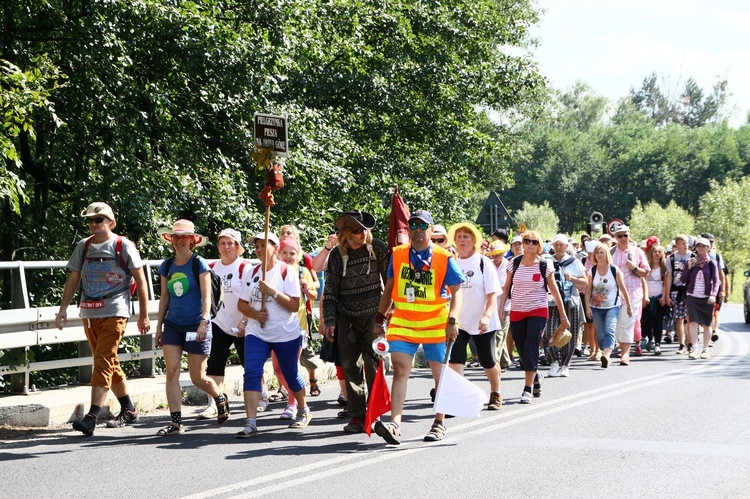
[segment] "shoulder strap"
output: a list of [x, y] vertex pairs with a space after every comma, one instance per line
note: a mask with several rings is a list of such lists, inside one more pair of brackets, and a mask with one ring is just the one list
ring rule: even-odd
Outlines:
[[479, 265], [480, 267], [480, 271], [483, 276], [484, 272], [484, 258], [481, 254], [480, 257], [480, 261]]
[[[285, 262], [279, 261], [281, 265], [281, 274], [282, 280], [285, 280], [287, 275], [287, 265]], [[262, 264], [259, 264], [253, 268], [253, 270], [251, 274], [251, 277], [255, 277], [255, 276], [258, 272], [260, 269]], [[242, 265], [241, 263], [241, 268], [244, 267], [244, 261]], [[242, 268], [240, 271], [240, 276], [242, 272]]]
[[209, 268], [211, 269], [215, 268], [213, 267], [218, 263], [218, 259], [217, 261], [210, 262], [209, 264]]
[[127, 268], [122, 255], [123, 240], [122, 236], [118, 235], [115, 246], [116, 259], [119, 265], [125, 272], [129, 272], [129, 269]]
[[244, 269], [244, 268], [248, 262], [248, 261], [243, 259], [240, 264], [239, 269], [239, 278], [241, 281]]
[[539, 262], [539, 266], [541, 277], [542, 282], [543, 280], [545, 291], [549, 291], [548, 286], [546, 279], [547, 262], [545, 258], [541, 258]]
[[192, 269], [194, 277], [195, 280], [200, 283], [200, 272], [198, 258], [195, 254], [191, 257], [192, 259]]
[[167, 259], [167, 266], [166, 271], [167, 269], [167, 277], [169, 277], [171, 273], [171, 268], [173, 264], [175, 257], [169, 257], [171, 258]]
[[84, 241], [84, 245], [82, 255], [82, 262], [85, 261], [86, 255], [94, 236], [92, 236], [94, 235], [90, 236]]
[[512, 264], [513, 272], [514, 273], [516, 272], [520, 265], [523, 254], [518, 256], [513, 258]]

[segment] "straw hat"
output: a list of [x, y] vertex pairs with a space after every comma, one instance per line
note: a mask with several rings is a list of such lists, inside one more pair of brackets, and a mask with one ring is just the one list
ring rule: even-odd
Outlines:
[[184, 219], [180, 219], [173, 223], [172, 229], [159, 229], [158, 232], [164, 241], [172, 243], [172, 235], [190, 235], [194, 236], [194, 241], [195, 247], [200, 247], [205, 246], [209, 242], [207, 237], [196, 233], [194, 224], [192, 221]]

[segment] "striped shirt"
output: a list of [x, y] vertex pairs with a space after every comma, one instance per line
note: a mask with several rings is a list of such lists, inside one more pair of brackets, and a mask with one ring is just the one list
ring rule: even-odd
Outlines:
[[530, 316], [548, 317], [548, 304], [547, 293], [543, 280], [554, 272], [554, 266], [553, 261], [549, 260], [546, 267], [546, 275], [542, 278], [538, 262], [531, 266], [527, 266], [521, 263], [512, 278], [511, 303], [511, 314], [510, 319], [514, 321], [521, 320]]

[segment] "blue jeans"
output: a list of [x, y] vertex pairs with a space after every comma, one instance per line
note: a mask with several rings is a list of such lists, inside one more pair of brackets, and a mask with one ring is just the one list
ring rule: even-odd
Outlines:
[[620, 310], [620, 307], [616, 307], [604, 309], [591, 307], [592, 314], [597, 336], [597, 340], [601, 349], [607, 348], [612, 349], [615, 345], [615, 332]]

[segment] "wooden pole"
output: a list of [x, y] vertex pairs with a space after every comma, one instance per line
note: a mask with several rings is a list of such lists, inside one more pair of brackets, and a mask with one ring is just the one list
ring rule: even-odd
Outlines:
[[[261, 261], [262, 263], [262, 279], [264, 282], [266, 278], [267, 266], [267, 252], [268, 240], [270, 224], [270, 206], [266, 205], [265, 220], [265, 240], [264, 251], [265, 253]], [[266, 298], [267, 294], [262, 293], [261, 307], [261, 311], [265, 311]], [[261, 322], [259, 327], [263, 328], [265, 324]]]

